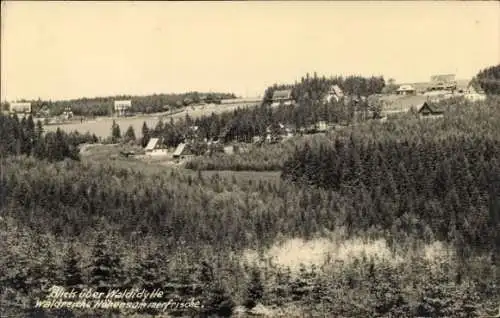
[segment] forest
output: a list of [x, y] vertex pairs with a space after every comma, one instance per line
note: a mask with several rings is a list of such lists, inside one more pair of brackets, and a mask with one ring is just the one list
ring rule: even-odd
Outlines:
[[484, 69], [479, 72], [473, 80], [478, 83], [485, 93], [490, 94], [500, 94], [500, 64], [498, 65], [489, 67]]
[[274, 84], [266, 89], [264, 95], [263, 103], [271, 103], [274, 90], [285, 89], [292, 89], [292, 97], [297, 101], [304, 99], [309, 99], [315, 101], [320, 100], [328, 91], [332, 85], [337, 85], [341, 88], [345, 95], [360, 97], [362, 96], [366, 97], [375, 94], [381, 93], [385, 85], [385, 81], [383, 77], [367, 77], [352, 75], [346, 77], [338, 76], [333, 76], [329, 78], [325, 76], [318, 76], [316, 72], [311, 77], [309, 73], [302, 77], [300, 81], [293, 84]]
[[36, 124], [31, 115], [19, 119], [18, 115], [8, 116], [0, 114], [0, 157], [16, 155], [17, 156], [22, 155], [33, 156], [39, 159], [45, 159], [49, 161], [59, 161], [65, 158], [70, 158], [74, 160], [79, 160], [79, 154], [78, 145], [85, 143], [95, 143], [99, 140], [96, 136], [88, 133], [82, 135], [76, 131], [68, 134], [58, 128], [55, 132], [44, 132], [42, 122], [38, 120]]
[[[114, 287], [161, 288], [166, 292], [162, 299], [194, 299], [203, 305], [194, 311], [178, 310], [169, 314], [192, 317], [228, 317], [237, 312], [267, 308], [271, 316], [290, 316], [294, 314], [345, 317], [429, 316], [438, 317], [468, 317], [489, 314], [499, 303], [500, 164], [499, 97], [491, 97], [480, 106], [465, 103], [450, 105], [443, 119], [423, 119], [411, 114], [387, 122], [369, 121], [329, 135], [299, 138], [284, 145], [272, 145], [260, 149], [260, 158], [251, 158], [257, 165], [276, 154], [275, 147], [288, 154], [275, 165], [282, 170], [282, 180], [277, 183], [257, 179], [248, 181], [222, 178], [217, 174], [207, 177], [199, 170], [168, 169], [155, 173], [122, 167], [110, 161], [103, 162], [76, 160], [71, 151], [55, 156], [35, 156], [37, 145], [51, 144], [46, 139], [28, 138], [34, 132], [32, 121], [2, 118], [2, 134], [13, 134], [14, 138], [2, 138], [1, 145], [11, 155], [0, 158], [0, 253], [4, 256], [0, 260], [0, 316], [59, 315], [81, 317], [110, 316], [111, 310], [54, 310], [35, 308], [36, 301], [44, 297], [52, 285], [103, 290]], [[273, 257], [271, 252], [276, 244], [298, 238], [314, 242], [323, 238], [332, 243], [335, 239], [341, 242], [387, 242], [387, 253], [362, 254], [340, 257], [337, 247], [327, 251], [331, 256], [317, 263], [288, 264]], [[70, 137], [61, 133], [60, 144], [76, 145], [85, 138], [70, 142]], [[443, 252], [429, 258], [423, 251], [430, 247]], [[115, 317], [131, 314], [132, 309], [114, 310]], [[249, 259], [247, 251], [254, 251], [255, 257]], [[159, 313], [152, 309], [141, 314]]]

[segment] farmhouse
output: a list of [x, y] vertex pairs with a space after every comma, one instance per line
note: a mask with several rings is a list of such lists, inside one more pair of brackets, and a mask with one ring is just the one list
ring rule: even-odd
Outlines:
[[[295, 127], [292, 125], [284, 125], [281, 123], [276, 123], [278, 124], [270, 125], [266, 128], [266, 132], [264, 140], [269, 143], [273, 143], [277, 142], [293, 137], [295, 133]], [[261, 141], [260, 137], [259, 139], [256, 138], [252, 141], [257, 142]]]
[[284, 90], [278, 90], [273, 93], [272, 102], [272, 107], [281, 105], [279, 104], [287, 105], [291, 105], [293, 104], [292, 91], [291, 89], [288, 89]]
[[486, 99], [486, 96], [484, 92], [480, 86], [476, 84], [471, 81], [468, 85], [467, 87], [464, 91], [464, 97], [468, 100], [472, 102], [478, 101], [482, 101]]
[[453, 74], [445, 74], [443, 75], [435, 75], [431, 76], [431, 82], [427, 90], [430, 91], [441, 91], [445, 90], [450, 91], [455, 91], [457, 88], [457, 83], [455, 79], [455, 75]]
[[151, 138], [145, 148], [145, 153], [152, 156], [159, 155], [166, 155], [168, 150], [163, 147], [161, 138]]
[[437, 75], [432, 75], [431, 78], [431, 82], [437, 83], [438, 82], [451, 82], [455, 81], [455, 74], [439, 74]]
[[123, 116], [128, 112], [130, 111], [132, 105], [131, 100], [119, 100], [114, 102], [114, 110], [118, 117], [119, 116]]
[[326, 121], [318, 121], [316, 124], [316, 130], [319, 132], [324, 132], [328, 131], [329, 127]]
[[191, 150], [189, 146], [185, 143], [182, 143], [178, 145], [174, 152], [173, 157], [175, 159], [185, 159], [194, 157], [194, 153]]
[[11, 113], [30, 113], [31, 111], [31, 103], [27, 102], [20, 102], [18, 103], [10, 103], [10, 108], [9, 108]]
[[333, 100], [337, 101], [337, 102], [344, 97], [344, 94], [341, 88], [337, 85], [332, 85], [329, 90], [325, 98], [326, 103], [327, 102], [331, 102]]
[[397, 89], [396, 93], [399, 95], [415, 95], [416, 93], [416, 89], [411, 85], [402, 85]]
[[435, 105], [430, 105], [429, 103], [425, 102], [419, 107], [418, 111], [418, 115], [419, 114], [423, 116], [442, 116], [444, 112], [444, 109]]

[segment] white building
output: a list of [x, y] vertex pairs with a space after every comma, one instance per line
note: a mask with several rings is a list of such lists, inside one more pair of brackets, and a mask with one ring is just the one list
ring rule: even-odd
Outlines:
[[127, 111], [129, 111], [132, 105], [131, 100], [120, 100], [114, 102], [114, 109], [115, 113], [119, 116], [124, 116]]
[[479, 93], [475, 92], [469, 92], [465, 94], [465, 98], [471, 102], [482, 101], [486, 100], [486, 95], [484, 94]]
[[11, 113], [30, 113], [31, 111], [31, 103], [27, 102], [16, 102], [14, 103], [10, 103], [10, 107], [9, 109]]
[[337, 101], [337, 102], [344, 97], [344, 94], [341, 88], [337, 85], [332, 85], [329, 90], [326, 96], [325, 97], [325, 102], [330, 102], [333, 100]]
[[402, 85], [397, 89], [396, 93], [399, 95], [414, 95], [416, 92], [415, 88], [411, 85]]
[[292, 105], [294, 102], [292, 95], [292, 90], [290, 89], [287, 89], [283, 90], [276, 90], [273, 94], [271, 107], [276, 107], [282, 104], [286, 106], [288, 105]]

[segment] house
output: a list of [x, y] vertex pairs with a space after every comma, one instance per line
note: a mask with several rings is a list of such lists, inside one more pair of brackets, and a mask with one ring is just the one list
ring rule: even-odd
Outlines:
[[480, 91], [479, 93], [476, 89], [472, 88], [470, 89], [468, 89], [464, 96], [467, 100], [472, 101], [470, 102], [482, 101], [486, 100], [486, 94], [485, 94]]
[[118, 101], [114, 101], [114, 110], [118, 117], [119, 116], [123, 116], [128, 112], [130, 111], [132, 105], [131, 100], [116, 100]]
[[27, 102], [17, 102], [13, 103], [10, 103], [10, 107], [9, 109], [11, 113], [31, 113], [31, 103]]
[[50, 110], [47, 105], [43, 105], [41, 109], [40, 108], [38, 112], [37, 113], [37, 117], [49, 117], [50, 115]]
[[344, 94], [341, 88], [337, 85], [332, 85], [329, 90], [325, 98], [325, 101], [329, 103], [330, 102], [333, 100], [337, 101], [337, 102], [344, 97]]
[[187, 159], [191, 158], [195, 156], [193, 152], [191, 150], [189, 146], [185, 143], [182, 143], [178, 145], [173, 154], [173, 158], [176, 159]]
[[148, 155], [152, 156], [163, 155], [167, 155], [168, 151], [167, 150], [163, 145], [162, 140], [161, 138], [151, 138], [145, 148], [145, 154]]
[[278, 123], [273, 125], [269, 125], [266, 129], [265, 137], [263, 139], [259, 137], [257, 138], [254, 137], [253, 142], [257, 143], [263, 140], [269, 143], [273, 143], [277, 142], [293, 137], [295, 134], [296, 128], [292, 125], [285, 125], [281, 123]]
[[263, 140], [261, 136], [253, 136], [252, 139], [252, 143], [256, 144], [260, 144]]
[[416, 93], [416, 89], [411, 85], [402, 85], [397, 89], [396, 94], [401, 95], [415, 95]]
[[472, 102], [481, 101], [486, 100], [486, 95], [483, 90], [478, 84], [471, 81], [468, 85], [466, 89], [463, 91], [465, 92], [464, 97], [468, 100]]
[[286, 105], [291, 105], [295, 102], [294, 101], [292, 97], [292, 91], [291, 89], [288, 89], [284, 90], [276, 90], [273, 94], [272, 101], [272, 105], [273, 107], [278, 106], [281, 104]]
[[444, 74], [442, 75], [435, 75], [431, 76], [431, 82], [427, 90], [430, 91], [455, 91], [457, 88], [457, 83], [455, 79], [455, 74]]
[[71, 107], [66, 107], [64, 112], [62, 113], [61, 117], [66, 120], [69, 120], [67, 119], [73, 118], [74, 115], [71, 109]]
[[429, 103], [425, 102], [418, 108], [418, 114], [422, 115], [423, 116], [442, 116], [444, 112], [444, 109], [441, 107], [434, 105], [430, 105]]
[[454, 82], [456, 77], [455, 74], [439, 74], [437, 75], [432, 75], [431, 78], [431, 82], [435, 83], [440, 82]]
[[325, 132], [327, 131], [329, 127], [327, 123], [325, 122], [327, 121], [318, 121], [316, 124], [316, 130], [319, 132]]
[[224, 153], [229, 154], [234, 154], [235, 152], [234, 146], [232, 145], [228, 145], [230, 146], [224, 146]]

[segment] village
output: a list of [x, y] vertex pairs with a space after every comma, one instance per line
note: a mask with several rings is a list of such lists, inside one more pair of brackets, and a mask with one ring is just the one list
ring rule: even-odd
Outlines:
[[[390, 114], [413, 111], [423, 118], [438, 118], [443, 116], [444, 108], [438, 105], [440, 101], [453, 98], [464, 98], [472, 102], [485, 100], [486, 96], [483, 91], [477, 88], [469, 81], [456, 81], [454, 75], [436, 75], [431, 77], [431, 81], [427, 83], [407, 84], [400, 85], [395, 91], [388, 94], [373, 95], [368, 97], [346, 96], [338, 85], [332, 85], [327, 93], [323, 98], [323, 103], [329, 103], [333, 101], [347, 105], [350, 102], [359, 103], [364, 102], [368, 103], [368, 109], [373, 109], [377, 103], [381, 103], [381, 113], [375, 115], [373, 111], [358, 111], [357, 115], [385, 122]], [[170, 158], [177, 163], [192, 159], [198, 155], [207, 155], [215, 152], [219, 152], [231, 155], [248, 151], [249, 147], [283, 142], [297, 135], [312, 134], [323, 134], [342, 129], [346, 125], [329, 123], [325, 121], [318, 121], [303, 128], [298, 129], [294, 125], [279, 123], [266, 127], [265, 134], [261, 136], [254, 136], [251, 143], [233, 142], [224, 144], [226, 130], [215, 140], [204, 139], [198, 134], [199, 130], [197, 126], [190, 126], [190, 137], [186, 138], [174, 149], [169, 149], [164, 146], [161, 138], [152, 138], [144, 149], [144, 154], [139, 158]], [[291, 88], [283, 90], [276, 90], [273, 94], [271, 107], [292, 106], [298, 103], [293, 97]], [[203, 143], [207, 149], [203, 154], [196, 154], [192, 149], [194, 144]], [[224, 104], [231, 101], [223, 101]], [[128, 152], [128, 156], [133, 154]]]
[[[390, 89], [370, 96], [349, 95], [344, 93], [339, 85], [332, 85], [326, 94], [319, 99], [324, 104], [335, 102], [345, 105], [364, 105], [354, 109], [354, 120], [374, 120], [385, 121], [393, 115], [410, 111], [414, 112], [423, 118], [437, 118], [443, 116], [444, 110], [439, 102], [447, 99], [462, 98], [472, 102], [485, 100], [486, 96], [472, 81], [456, 80], [454, 74], [432, 75], [429, 82], [385, 86]], [[304, 127], [298, 128], [292, 124], [279, 122], [266, 127], [264, 134], [256, 135], [244, 142], [231, 137], [229, 142], [224, 142], [228, 134], [233, 133], [228, 129], [223, 129], [219, 136], [209, 140], [201, 134], [198, 126], [190, 126], [182, 141], [175, 147], [167, 147], [161, 137], [151, 138], [141, 151], [122, 151], [121, 156], [147, 161], [160, 161], [169, 164], [181, 164], [196, 157], [216, 153], [224, 153], [228, 155], [247, 152], [250, 147], [258, 147], [264, 144], [273, 144], [283, 142], [298, 135], [313, 134], [325, 134], [346, 127], [349, 123], [330, 123], [324, 120], [319, 120]], [[218, 108], [222, 111], [229, 111], [229, 107], [237, 108], [256, 107], [263, 103], [262, 99], [254, 98], [215, 99], [206, 95], [201, 95], [195, 100], [187, 98], [175, 109], [165, 113], [156, 114], [156, 119], [163, 120], [179, 115], [207, 114], [211, 109]], [[77, 123], [87, 121], [83, 118], [77, 119], [73, 114], [71, 107], [66, 107], [61, 116], [50, 116], [50, 110], [45, 107], [35, 112], [35, 117], [43, 118], [46, 125], [58, 126], [67, 123]], [[273, 92], [269, 107], [294, 107], [298, 105], [298, 99], [293, 97], [293, 89], [278, 89]], [[131, 112], [132, 100], [115, 100], [113, 104], [113, 119], [133, 118], [142, 119], [141, 115]], [[7, 113], [23, 116], [33, 113], [29, 102], [15, 102], [11, 104]]]

